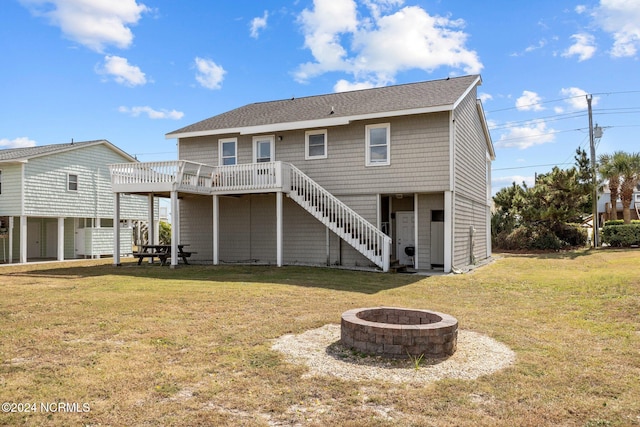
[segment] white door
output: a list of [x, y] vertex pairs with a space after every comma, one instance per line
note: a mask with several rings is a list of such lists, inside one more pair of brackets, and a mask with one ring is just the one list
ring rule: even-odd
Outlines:
[[42, 249], [41, 240], [41, 224], [39, 220], [37, 221], [27, 221], [27, 258], [40, 258], [42, 255], [41, 247]]
[[[275, 161], [275, 150], [274, 143], [275, 139], [274, 136], [259, 136], [253, 138], [254, 149], [254, 153], [253, 157], [254, 163], [266, 163]], [[256, 185], [267, 185], [272, 183], [271, 180], [272, 179], [270, 167], [267, 167], [262, 168], [258, 167], [255, 177]]]
[[[415, 217], [413, 211], [408, 211], [406, 212], [396, 212], [396, 255], [400, 264], [412, 266], [414, 265], [415, 242]], [[413, 251], [407, 248], [413, 248]]]
[[444, 266], [444, 211], [440, 210], [435, 210], [430, 214], [432, 215], [431, 224], [430, 254], [431, 262], [431, 267], [437, 266], [439, 267]]

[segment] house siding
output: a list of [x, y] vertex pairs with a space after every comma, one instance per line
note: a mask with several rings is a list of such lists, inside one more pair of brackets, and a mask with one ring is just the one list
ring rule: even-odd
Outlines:
[[[25, 199], [24, 214], [30, 216], [53, 217], [93, 217], [112, 218], [115, 211], [108, 164], [125, 162], [126, 159], [103, 145], [95, 145], [30, 159], [25, 166]], [[146, 219], [148, 215], [146, 198], [137, 196], [122, 196], [121, 218]], [[78, 191], [67, 191], [67, 174], [74, 174], [78, 176]]]
[[[478, 114], [476, 104], [476, 93], [475, 88], [460, 104], [455, 111], [455, 117], [454, 190], [454, 209], [453, 266], [460, 268], [465, 268], [487, 258], [487, 239], [489, 223], [489, 204], [487, 192], [487, 144]], [[471, 234], [473, 226], [473, 240]]]
[[[359, 121], [348, 125], [327, 128], [327, 159], [305, 160], [305, 130], [280, 132], [275, 135], [275, 160], [294, 164], [331, 193], [342, 195], [380, 193], [445, 191], [449, 186], [449, 129], [447, 113], [436, 113], [370, 121]], [[253, 163], [252, 148], [252, 135], [221, 135], [204, 137], [186, 138], [179, 140], [179, 159], [218, 165], [218, 140], [223, 138], [238, 137], [238, 163]], [[387, 166], [365, 166], [365, 125], [390, 122], [391, 134], [391, 164]], [[377, 183], [373, 189], [371, 182]]]
[[21, 207], [21, 187], [22, 165], [0, 164], [0, 169], [2, 172], [2, 188], [0, 196], [0, 216], [13, 216], [20, 215]]

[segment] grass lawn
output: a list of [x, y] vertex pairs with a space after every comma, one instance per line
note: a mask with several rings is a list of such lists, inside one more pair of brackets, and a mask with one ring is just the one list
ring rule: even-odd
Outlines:
[[[0, 402], [37, 405], [30, 412], [0, 413], [0, 425], [103, 426], [366, 426], [640, 426], [640, 250], [588, 250], [564, 253], [527, 255], [500, 255], [498, 260], [469, 274], [432, 277], [308, 268], [186, 266], [178, 269], [129, 263], [115, 269], [108, 260], [0, 267]], [[428, 384], [344, 381], [333, 377], [302, 377], [308, 368], [287, 362], [285, 356], [271, 349], [272, 340], [284, 334], [297, 334], [340, 320], [341, 313], [349, 309], [377, 305], [402, 306], [440, 311], [457, 317], [461, 329], [483, 333], [506, 345], [516, 353], [516, 363], [499, 372], [473, 380], [445, 380]]]

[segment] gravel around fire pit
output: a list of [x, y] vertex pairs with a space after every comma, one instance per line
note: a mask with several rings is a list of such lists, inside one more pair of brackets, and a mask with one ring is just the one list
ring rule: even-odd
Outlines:
[[367, 380], [381, 380], [399, 383], [405, 382], [422, 383], [431, 382], [447, 378], [469, 380], [493, 373], [514, 363], [516, 354], [506, 346], [484, 335], [472, 331], [458, 330], [457, 352], [447, 359], [422, 359], [417, 370], [413, 361], [404, 359], [390, 359], [374, 356], [368, 356], [343, 347], [340, 343], [340, 325], [330, 324], [296, 335], [285, 335], [275, 340], [271, 348], [286, 355], [288, 362], [307, 365], [309, 369], [305, 376], [323, 375], [334, 376], [344, 380], [360, 381]]

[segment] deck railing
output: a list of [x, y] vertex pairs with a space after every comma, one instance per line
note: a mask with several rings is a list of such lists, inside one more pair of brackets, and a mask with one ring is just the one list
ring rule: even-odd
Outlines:
[[296, 202], [353, 247], [386, 272], [389, 267], [389, 260], [391, 239], [385, 234], [290, 163], [270, 162], [221, 166], [214, 166], [188, 161], [170, 161], [168, 162], [128, 163], [110, 165], [113, 192], [173, 191], [182, 191], [201, 194], [233, 194], [278, 191], [286, 192]]
[[114, 191], [121, 192], [135, 191], [134, 187], [139, 186], [140, 190], [148, 191], [156, 185], [155, 191], [183, 191], [201, 194], [226, 193], [244, 193], [274, 190], [288, 191], [288, 165], [281, 162], [270, 162], [224, 166], [214, 166], [188, 161], [167, 161], [162, 162], [128, 163], [110, 165], [111, 178]]

